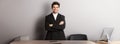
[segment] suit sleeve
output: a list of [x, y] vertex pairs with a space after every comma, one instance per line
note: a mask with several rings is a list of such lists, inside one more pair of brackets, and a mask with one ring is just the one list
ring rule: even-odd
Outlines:
[[59, 25], [60, 22], [55, 24], [54, 24], [53, 28], [60, 30], [64, 30], [66, 24], [65, 20], [65, 16], [62, 16], [61, 18], [62, 20], [60, 21], [64, 21], [64, 24], [63, 25]]
[[49, 19], [46, 15], [45, 20], [45, 30], [50, 31], [57, 31], [55, 30], [51, 27], [49, 27], [50, 21], [49, 23]]

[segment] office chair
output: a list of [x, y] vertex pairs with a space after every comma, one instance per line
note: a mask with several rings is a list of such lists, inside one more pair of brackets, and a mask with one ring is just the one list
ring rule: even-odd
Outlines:
[[87, 35], [83, 34], [73, 34], [69, 36], [68, 39], [69, 40], [88, 40], [87, 37]]

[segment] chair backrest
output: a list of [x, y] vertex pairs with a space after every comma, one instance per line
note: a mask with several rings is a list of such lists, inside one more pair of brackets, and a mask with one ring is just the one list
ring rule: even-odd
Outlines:
[[87, 37], [87, 35], [83, 34], [73, 34], [69, 36], [68, 39], [69, 40], [88, 40]]

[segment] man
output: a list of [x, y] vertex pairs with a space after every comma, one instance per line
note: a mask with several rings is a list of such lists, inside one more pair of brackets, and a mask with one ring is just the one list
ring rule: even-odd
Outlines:
[[45, 39], [48, 40], [65, 40], [64, 27], [65, 29], [65, 17], [59, 13], [58, 13], [60, 6], [61, 5], [57, 2], [53, 2], [51, 8], [52, 6], [52, 13], [46, 16], [45, 21], [45, 29], [47, 30], [47, 34]]

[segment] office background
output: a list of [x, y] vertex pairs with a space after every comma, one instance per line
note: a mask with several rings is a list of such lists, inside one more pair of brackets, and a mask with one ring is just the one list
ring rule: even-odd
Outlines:
[[[32, 39], [36, 39], [36, 37], [39, 37], [39, 39], [44, 39], [45, 34], [44, 25], [44, 17], [50, 13], [51, 13], [51, 6], [50, 6], [53, 1], [57, 1], [61, 3], [60, 12], [61, 14], [65, 15], [66, 19], [66, 25], [65, 32], [66, 36], [70, 35], [71, 34], [87, 34], [88, 38], [88, 40], [99, 40], [100, 37], [103, 29], [106, 27], [110, 28], [113, 27], [114, 27], [115, 31], [114, 32], [114, 36], [113, 34], [112, 39], [116, 40], [120, 40], [119, 32], [120, 28], [119, 29], [120, 23], [120, 5], [119, 0], [0, 0], [0, 44], [5, 44], [9, 41], [18, 36], [22, 36], [26, 35], [30, 37]], [[39, 28], [36, 27], [38, 26]]]

